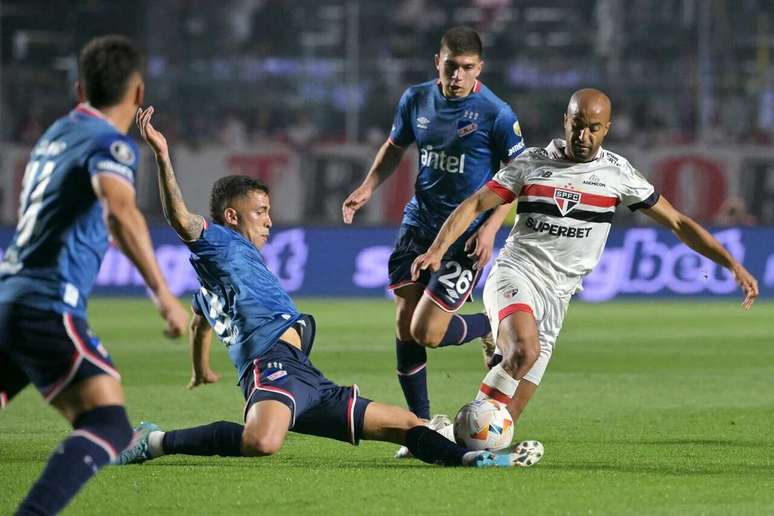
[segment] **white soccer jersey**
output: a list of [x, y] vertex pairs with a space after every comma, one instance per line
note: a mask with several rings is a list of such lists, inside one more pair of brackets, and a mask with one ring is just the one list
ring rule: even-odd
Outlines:
[[600, 148], [596, 158], [588, 163], [580, 163], [569, 160], [564, 153], [565, 144], [563, 140], [555, 139], [545, 148], [530, 148], [497, 173], [487, 186], [508, 203], [518, 197], [516, 220], [501, 255], [502, 259], [526, 267], [526, 271], [539, 273], [558, 295], [572, 294], [579, 288], [582, 278], [592, 270], [599, 260], [608, 236], [616, 206], [621, 203], [634, 210], [653, 206], [659, 198], [653, 186], [622, 156]]

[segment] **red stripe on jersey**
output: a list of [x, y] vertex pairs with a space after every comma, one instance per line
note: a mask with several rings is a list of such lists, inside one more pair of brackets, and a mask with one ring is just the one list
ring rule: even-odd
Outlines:
[[480, 392], [489, 397], [504, 404], [506, 404], [512, 399], [500, 391], [486, 384], [482, 383], [479, 388]]
[[524, 303], [516, 303], [507, 306], [499, 311], [498, 316], [499, 320], [501, 321], [508, 316], [514, 313], [519, 311], [528, 313], [534, 317], [533, 309], [528, 305]]
[[474, 92], [480, 92], [481, 88], [481, 84], [480, 81], [476, 80], [474, 86], [472, 90]]
[[500, 197], [506, 204], [511, 202], [517, 197], [514, 193], [506, 187], [494, 180], [491, 180], [486, 183], [486, 187]]
[[[605, 208], [614, 207], [620, 202], [617, 197], [606, 196], [582, 192], [578, 192], [581, 196], [580, 203], [592, 206]], [[523, 186], [520, 195], [544, 197], [553, 199], [556, 187], [538, 184], [531, 184]]]

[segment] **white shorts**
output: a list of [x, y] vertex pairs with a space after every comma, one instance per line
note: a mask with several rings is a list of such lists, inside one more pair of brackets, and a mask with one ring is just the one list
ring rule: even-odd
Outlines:
[[564, 319], [571, 296], [559, 296], [548, 282], [538, 273], [529, 274], [523, 266], [517, 265], [503, 259], [497, 259], [486, 281], [483, 297], [486, 312], [489, 318], [493, 336], [496, 343], [500, 322], [514, 312], [520, 311], [531, 313], [536, 321], [540, 346], [540, 353], [536, 362], [523, 378], [536, 385], [540, 383], [551, 357], [553, 349]]

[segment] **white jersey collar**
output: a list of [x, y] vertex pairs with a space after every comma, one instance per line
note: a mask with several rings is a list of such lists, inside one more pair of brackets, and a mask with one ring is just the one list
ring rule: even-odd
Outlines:
[[[552, 159], [558, 159], [569, 160], [569, 157], [566, 153], [566, 143], [564, 139], [556, 138], [551, 141], [545, 148], [546, 151]], [[599, 159], [602, 155], [604, 149], [600, 146], [597, 152], [592, 161]]]

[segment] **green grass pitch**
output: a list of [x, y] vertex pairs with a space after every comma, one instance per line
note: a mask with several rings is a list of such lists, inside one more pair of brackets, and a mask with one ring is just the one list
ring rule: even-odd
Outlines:
[[[516, 439], [540, 439], [545, 445], [546, 457], [534, 468], [499, 470], [444, 469], [412, 460], [394, 461], [395, 445], [365, 442], [358, 447], [292, 433], [280, 453], [271, 458], [247, 459], [168, 457], [143, 465], [105, 468], [77, 497], [66, 514], [403, 514], [774, 514], [774, 348], [771, 304], [759, 303], [747, 314], [731, 302], [636, 302], [589, 305], [572, 303], [555, 355], [542, 385], [516, 429]], [[130, 416], [134, 423], [147, 418], [169, 429], [225, 419], [240, 421], [243, 401], [222, 345], [213, 342], [213, 365], [224, 377], [219, 384], [186, 391], [190, 368], [186, 344], [166, 342], [160, 334], [161, 325], [148, 301], [94, 299], [90, 311], [90, 322], [122, 371]], [[364, 396], [377, 400], [403, 404], [394, 372], [393, 307], [384, 300], [301, 300], [298, 307], [318, 317], [318, 337], [312, 359], [330, 378], [342, 384], [358, 383]], [[0, 416], [0, 514], [9, 514], [37, 476], [54, 446], [68, 433], [66, 423], [29, 387]], [[429, 378], [433, 413], [452, 413], [473, 396], [484, 373], [477, 342], [464, 347], [429, 352]]]

